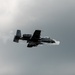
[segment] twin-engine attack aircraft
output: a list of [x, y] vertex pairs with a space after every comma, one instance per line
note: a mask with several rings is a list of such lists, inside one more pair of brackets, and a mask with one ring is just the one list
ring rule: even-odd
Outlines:
[[20, 39], [21, 40], [27, 40], [27, 44], [28, 42], [27, 47], [34, 47], [40, 45], [44, 43], [56, 43], [55, 40], [51, 39], [49, 38], [51, 37], [46, 37], [42, 38], [40, 37], [41, 33], [41, 30], [35, 30], [32, 36], [32, 34], [23, 34], [23, 36], [21, 36], [21, 30], [17, 30], [16, 34], [13, 41], [18, 43]]

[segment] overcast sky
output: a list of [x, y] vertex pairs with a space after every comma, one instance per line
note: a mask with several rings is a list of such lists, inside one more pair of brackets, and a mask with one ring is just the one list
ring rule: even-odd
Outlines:
[[[75, 75], [75, 0], [0, 0], [0, 75]], [[41, 36], [49, 36], [54, 39], [58, 40], [61, 42], [60, 45], [56, 46], [52, 46], [48, 45], [40, 46], [33, 48], [27, 48], [27, 43], [23, 41], [19, 41], [21, 42], [17, 44], [15, 43], [13, 43], [13, 38], [15, 34], [17, 29], [19, 29], [23, 32], [21, 33], [32, 33], [37, 29], [41, 29], [42, 31]]]

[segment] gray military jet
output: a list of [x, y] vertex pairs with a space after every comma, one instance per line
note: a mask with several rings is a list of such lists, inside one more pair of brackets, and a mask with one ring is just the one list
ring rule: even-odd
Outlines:
[[32, 34], [23, 34], [21, 37], [21, 30], [17, 30], [16, 34], [13, 41], [18, 43], [20, 39], [21, 40], [27, 40], [27, 44], [28, 42], [27, 47], [35, 47], [44, 43], [56, 43], [55, 40], [51, 39], [49, 38], [51, 37], [46, 37], [42, 38], [40, 37], [41, 33], [41, 30], [35, 30], [32, 36]]

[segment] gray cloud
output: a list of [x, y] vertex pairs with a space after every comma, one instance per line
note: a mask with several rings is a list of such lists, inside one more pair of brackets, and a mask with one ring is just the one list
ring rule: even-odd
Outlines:
[[13, 41], [14, 36], [15, 36], [13, 31], [8, 32], [10, 33], [2, 33], [4, 32], [0, 33], [0, 41], [1, 39], [3, 43], [6, 44], [10, 41]]

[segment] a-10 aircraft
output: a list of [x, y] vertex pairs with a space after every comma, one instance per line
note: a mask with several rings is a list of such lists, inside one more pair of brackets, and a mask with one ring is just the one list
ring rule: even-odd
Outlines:
[[32, 34], [23, 34], [21, 37], [21, 30], [17, 30], [16, 34], [13, 41], [18, 43], [20, 39], [21, 40], [27, 40], [27, 44], [28, 42], [27, 47], [35, 47], [44, 43], [55, 43], [55, 40], [51, 39], [49, 38], [51, 37], [43, 37], [45, 38], [40, 37], [41, 33], [41, 30], [35, 30], [32, 36]]

